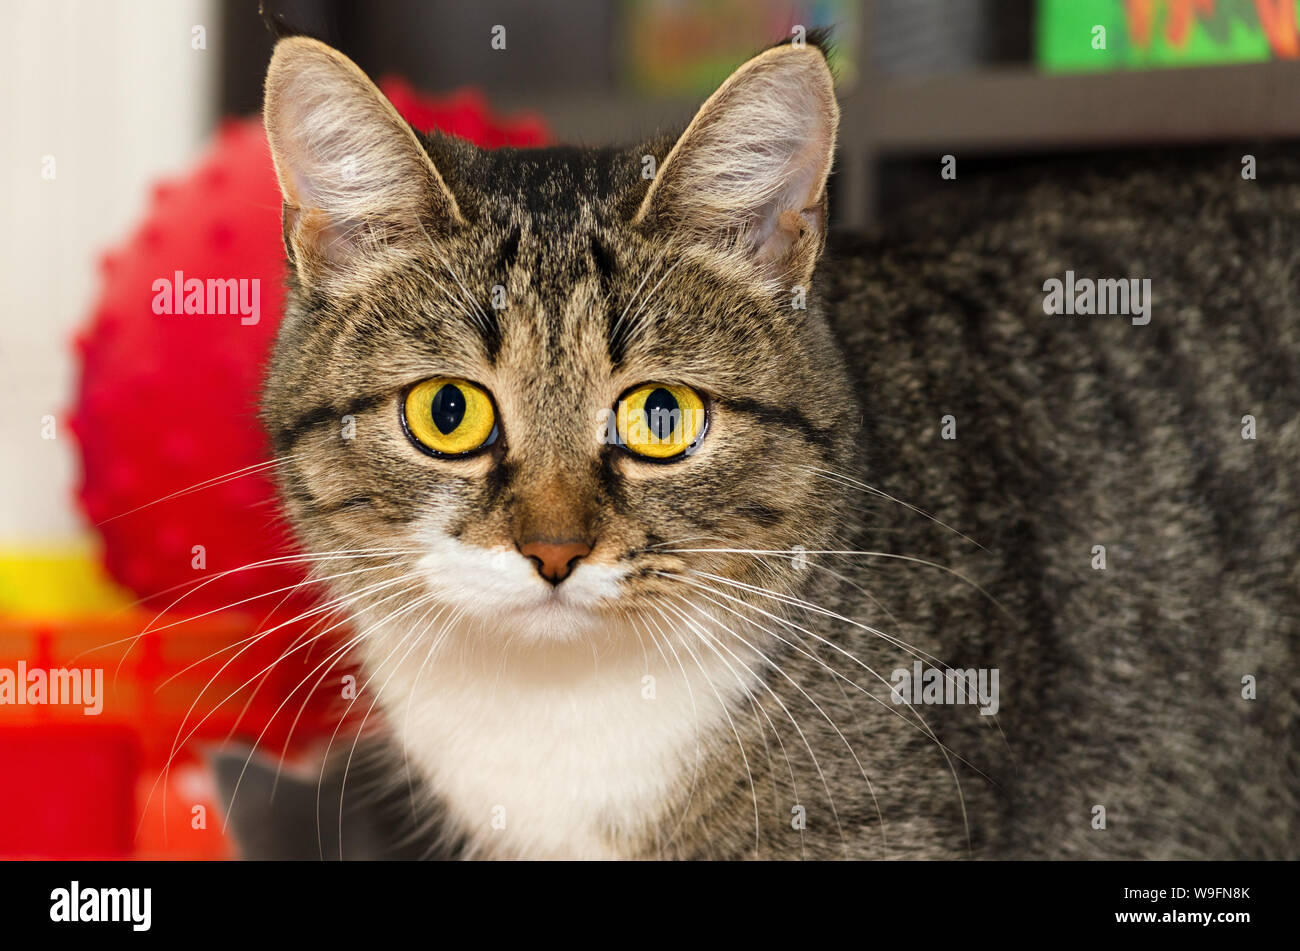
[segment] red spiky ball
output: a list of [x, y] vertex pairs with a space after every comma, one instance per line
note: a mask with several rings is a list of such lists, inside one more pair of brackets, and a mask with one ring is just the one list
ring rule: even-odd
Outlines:
[[[76, 339], [81, 378], [70, 424], [80, 446], [83, 477], [77, 493], [82, 509], [101, 534], [108, 572], [159, 610], [205, 574], [234, 572], [188, 594], [183, 604], [194, 611], [214, 609], [295, 585], [305, 573], [298, 563], [274, 564], [237, 572], [238, 568], [293, 554], [294, 548], [273, 496], [270, 450], [257, 419], [258, 393], [282, 308], [286, 266], [281, 234], [280, 197], [261, 120], [228, 120], [192, 172], [156, 186], [145, 218], [125, 244], [102, 257], [102, 287], [88, 327]], [[398, 79], [380, 84], [400, 113], [420, 129], [436, 128], [485, 146], [542, 144], [546, 132], [536, 118], [501, 119], [472, 91], [441, 98], [424, 97]], [[174, 280], [177, 271], [188, 279], [258, 279], [259, 321], [245, 324], [238, 313], [221, 316], [155, 314], [156, 280]], [[242, 605], [248, 610], [271, 611], [281, 593]]]

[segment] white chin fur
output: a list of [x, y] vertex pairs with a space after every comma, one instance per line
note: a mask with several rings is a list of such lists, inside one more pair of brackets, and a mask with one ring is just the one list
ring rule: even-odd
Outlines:
[[567, 640], [581, 636], [603, 624], [602, 610], [616, 607], [620, 580], [627, 572], [623, 567], [581, 561], [561, 584], [554, 587], [539, 576], [531, 561], [515, 550], [503, 547], [491, 550], [465, 544], [440, 532], [427, 532], [418, 541], [429, 552], [418, 560], [424, 586], [440, 603], [463, 613], [466, 622], [488, 635], [501, 630], [518, 638]]
[[667, 805], [694, 781], [702, 744], [725, 719], [724, 708], [754, 686], [755, 657], [723, 657], [691, 636], [664, 651], [664, 634], [649, 639], [646, 625], [631, 622], [616, 609], [621, 569], [582, 563], [556, 588], [544, 582], [526, 559], [514, 551], [488, 552], [443, 537], [422, 540], [430, 552], [421, 562], [423, 581], [442, 606], [426, 635], [418, 611], [400, 619], [360, 616], [357, 623], [370, 626], [361, 647], [366, 676], [363, 694], [376, 695], [411, 767], [421, 773], [447, 809], [447, 822], [464, 836], [470, 855], [485, 857], [617, 858], [651, 825], [671, 817]]

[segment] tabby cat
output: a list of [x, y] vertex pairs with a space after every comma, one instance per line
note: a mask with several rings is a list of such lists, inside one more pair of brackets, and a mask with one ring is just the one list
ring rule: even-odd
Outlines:
[[[266, 78], [265, 120], [282, 193], [292, 292], [265, 388], [264, 417], [281, 465], [283, 502], [335, 605], [349, 613], [362, 708], [377, 707], [392, 743], [391, 783], [414, 791], [427, 855], [473, 858], [1259, 858], [1299, 853], [1296, 639], [1300, 629], [1300, 321], [1293, 294], [1300, 269], [1300, 167], [1281, 155], [1250, 182], [1232, 165], [1206, 163], [1172, 183], [1159, 166], [1112, 169], [989, 191], [978, 220], [948, 220], [941, 206], [892, 239], [827, 234], [827, 189], [839, 121], [832, 76], [819, 43], [775, 46], [745, 63], [709, 98], [682, 133], [626, 148], [493, 149], [411, 129], [354, 63], [314, 38], [281, 38]], [[1066, 287], [1071, 315], [1052, 303], [1053, 280]]]

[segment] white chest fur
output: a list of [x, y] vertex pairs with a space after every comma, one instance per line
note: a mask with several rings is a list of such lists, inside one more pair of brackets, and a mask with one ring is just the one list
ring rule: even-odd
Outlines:
[[391, 726], [401, 740], [412, 768], [428, 780], [477, 855], [525, 858], [616, 858], [627, 836], [637, 836], [654, 822], [672, 830], [671, 801], [689, 787], [703, 756], [700, 746], [727, 717], [722, 704], [732, 702], [752, 680], [737, 658], [699, 643], [660, 650], [645, 634], [629, 628], [596, 639], [616, 646], [595, 650], [591, 642], [511, 648], [508, 638], [492, 638], [496, 645], [484, 646], [480, 632], [455, 631], [423, 668], [410, 660], [378, 667], [373, 679]]

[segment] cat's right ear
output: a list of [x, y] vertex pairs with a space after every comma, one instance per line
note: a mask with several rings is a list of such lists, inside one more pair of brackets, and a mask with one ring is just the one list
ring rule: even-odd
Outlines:
[[463, 221], [457, 202], [410, 127], [381, 92], [351, 60], [325, 44], [307, 37], [295, 36], [283, 38], [275, 47], [265, 83], [264, 121], [282, 194], [285, 243], [301, 282], [327, 292], [344, 292], [365, 283], [376, 270], [428, 247], [430, 241]]

